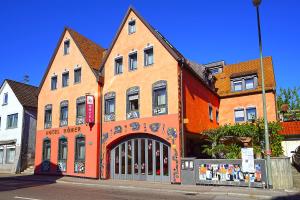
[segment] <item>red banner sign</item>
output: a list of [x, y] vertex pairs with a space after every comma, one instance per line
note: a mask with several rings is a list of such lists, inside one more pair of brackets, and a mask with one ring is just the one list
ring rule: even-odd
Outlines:
[[86, 95], [86, 123], [90, 123], [91, 124], [95, 123], [95, 101], [94, 96], [90, 95]]

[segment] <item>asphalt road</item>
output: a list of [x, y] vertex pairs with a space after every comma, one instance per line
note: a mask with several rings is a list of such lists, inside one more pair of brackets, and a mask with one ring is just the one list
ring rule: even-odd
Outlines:
[[[239, 197], [219, 195], [210, 195], [198, 193], [188, 193], [177, 191], [157, 191], [133, 188], [124, 186], [124, 187], [110, 187], [86, 185], [78, 185], [63, 183], [52, 183], [24, 180], [17, 180], [13, 178], [0, 179], [0, 200], [70, 200], [93, 200], [97, 199], [102, 200], [126, 200], [124, 199], [133, 200], [148, 200], [152, 199], [169, 200], [190, 199], [205, 200], [241, 200], [250, 199], [247, 197]], [[252, 199], [257, 199], [255, 198], [249, 198]]]

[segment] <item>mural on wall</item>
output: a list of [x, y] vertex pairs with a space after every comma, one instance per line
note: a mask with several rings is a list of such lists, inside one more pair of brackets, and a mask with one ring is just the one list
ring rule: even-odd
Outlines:
[[215, 181], [229, 181], [242, 182], [240, 181], [246, 182], [250, 182], [261, 182], [262, 180], [262, 169], [260, 164], [255, 164], [255, 173], [243, 173], [241, 170], [241, 164], [200, 164], [199, 171], [199, 180], [202, 181], [208, 180]]

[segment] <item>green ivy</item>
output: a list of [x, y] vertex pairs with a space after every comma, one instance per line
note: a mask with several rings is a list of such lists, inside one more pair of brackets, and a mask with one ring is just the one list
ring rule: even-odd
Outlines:
[[[264, 120], [259, 119], [251, 123], [249, 122], [240, 124], [230, 125], [223, 125], [216, 129], [212, 129], [204, 132], [207, 137], [207, 140], [213, 145], [204, 145], [203, 153], [206, 153], [214, 158], [218, 158], [235, 159], [241, 158], [241, 148], [243, 147], [239, 139], [239, 138], [244, 137], [248, 137], [252, 138], [251, 145], [253, 148], [256, 155], [265, 153], [264, 134]], [[282, 139], [283, 141], [283, 136], [279, 134], [281, 127], [279, 122], [269, 122], [268, 125], [269, 131], [269, 135], [270, 147], [272, 152], [271, 156], [276, 157], [283, 155], [283, 150], [281, 144]], [[230, 139], [230, 142], [227, 144], [223, 143], [225, 138]]]

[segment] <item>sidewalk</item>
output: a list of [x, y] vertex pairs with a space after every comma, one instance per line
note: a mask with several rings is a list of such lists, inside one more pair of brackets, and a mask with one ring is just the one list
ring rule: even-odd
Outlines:
[[222, 186], [214, 186], [192, 185], [182, 185], [162, 183], [148, 182], [144, 181], [120, 180], [98, 180], [82, 178], [72, 177], [59, 177], [55, 176], [35, 175], [26, 175], [0, 174], [0, 177], [4, 177], [11, 178], [18, 180], [29, 181], [36, 181], [53, 183], [66, 184], [79, 185], [93, 187], [108, 187], [117, 189], [132, 190], [148, 190], [156, 191], [177, 193], [196, 194], [198, 193], [202, 195], [217, 195], [236, 196], [249, 198], [270, 199], [277, 197], [288, 197], [294, 195], [300, 195], [300, 191], [294, 190], [285, 191], [283, 190], [272, 190], [253, 188], [238, 187]]

